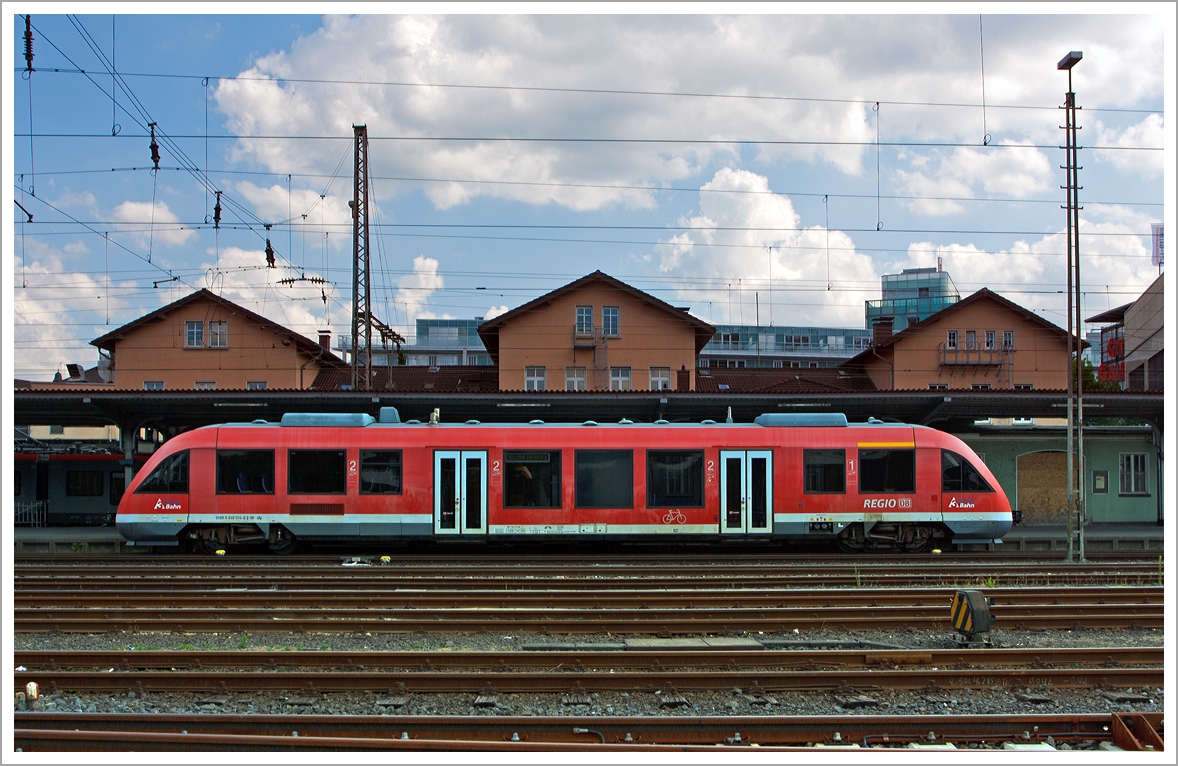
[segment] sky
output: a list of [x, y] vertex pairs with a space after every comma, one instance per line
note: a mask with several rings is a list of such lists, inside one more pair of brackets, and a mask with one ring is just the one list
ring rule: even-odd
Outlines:
[[[351, 332], [354, 125], [368, 126], [372, 313], [412, 340], [416, 318], [490, 318], [598, 269], [715, 324], [864, 327], [864, 301], [880, 298], [880, 275], [941, 264], [963, 296], [986, 287], [1062, 326], [1065, 322], [1063, 103], [1069, 76], [1056, 65], [1070, 50], [1084, 53], [1071, 75], [1080, 115], [1081, 278], [1084, 317], [1133, 301], [1160, 273], [1152, 260], [1151, 225], [1167, 218], [1165, 172], [1174, 173], [1173, 131], [1164, 129], [1173, 72], [1173, 4], [934, 5], [842, 7], [844, 14], [810, 15], [790, 6], [692, 6], [690, 15], [667, 15], [663, 6], [542, 6], [544, 14], [485, 13], [482, 6], [413, 6], [407, 15], [384, 14], [396, 5], [349, 6], [355, 15], [275, 15], [275, 5], [177, 5], [177, 14], [136, 14], [151, 5], [10, 4], [4, 19], [12, 69], [5, 74], [5, 165], [12, 173], [13, 216], [5, 221], [6, 345], [15, 377], [47, 381], [71, 362], [94, 367], [99, 356], [89, 341], [203, 287], [309, 337]], [[25, 12], [32, 16], [33, 72], [25, 71]], [[151, 123], [155, 123], [159, 170], [151, 162]], [[277, 266], [267, 268], [267, 239]]]

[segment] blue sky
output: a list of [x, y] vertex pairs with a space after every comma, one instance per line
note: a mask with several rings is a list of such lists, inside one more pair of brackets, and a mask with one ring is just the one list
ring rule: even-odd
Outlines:
[[[1150, 259], [1150, 224], [1164, 220], [1163, 170], [1173, 173], [1172, 133], [1164, 130], [1166, 47], [1175, 24], [1173, 5], [1100, 5], [1098, 15], [1063, 15], [1066, 4], [1034, 7], [1046, 15], [987, 14], [988, 6], [911, 6], [921, 15], [624, 15], [605, 13], [526, 16], [437, 14], [327, 16], [225, 15], [239, 6], [188, 6], [189, 15], [128, 15], [146, 6], [9, 5], [5, 164], [14, 173], [9, 192], [35, 219], [13, 204], [4, 256], [12, 279], [12, 371], [17, 378], [48, 379], [68, 362], [95, 365], [94, 338], [203, 286], [305, 334], [350, 331], [352, 124], [368, 124], [373, 202], [373, 313], [408, 336], [418, 316], [491, 317], [598, 268], [714, 323], [760, 323], [863, 327], [863, 301], [879, 297], [879, 275], [943, 262], [963, 295], [985, 286], [1061, 325], [1064, 321], [1063, 116], [1067, 77], [1055, 64], [1070, 50], [1084, 51], [1073, 77], [1081, 112], [1082, 243], [1085, 316], [1131, 301], [1158, 275]], [[32, 14], [35, 71], [26, 78], [23, 39], [25, 10]], [[161, 135], [160, 171], [151, 172], [148, 121]], [[212, 228], [214, 193], [222, 191], [222, 228]], [[280, 268], [266, 269], [265, 239], [270, 238]], [[111, 57], [119, 76], [112, 97]]]

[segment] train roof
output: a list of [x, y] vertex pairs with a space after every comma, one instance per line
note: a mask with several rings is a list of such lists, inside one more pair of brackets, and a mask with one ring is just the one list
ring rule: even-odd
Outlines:
[[462, 423], [444, 423], [432, 418], [430, 422], [414, 420], [402, 421], [395, 407], [382, 407], [378, 419], [366, 413], [285, 413], [278, 422], [259, 419], [251, 422], [221, 424], [236, 427], [263, 426], [276, 427], [369, 427], [392, 426], [405, 427], [416, 426], [439, 427], [473, 426], [514, 427], [620, 427], [696, 427], [702, 425], [722, 425], [726, 426], [783, 428], [800, 427], [842, 428], [851, 427], [923, 427], [905, 423], [887, 422], [872, 418], [865, 423], [850, 423], [844, 413], [765, 413], [755, 418], [752, 424], [722, 423], [707, 419], [699, 422], [675, 423], [659, 419], [651, 423], [636, 423], [627, 419], [614, 423], [600, 423], [596, 421], [546, 423], [538, 418], [527, 422], [502, 422], [486, 423], [476, 420], [468, 420]]

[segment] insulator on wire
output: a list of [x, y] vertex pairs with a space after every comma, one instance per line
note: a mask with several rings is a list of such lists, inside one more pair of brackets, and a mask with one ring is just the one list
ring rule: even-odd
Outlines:
[[151, 157], [154, 166], [154, 170], [158, 171], [160, 158], [159, 146], [156, 140], [155, 133], [155, 129], [156, 123], [149, 123], [149, 127], [151, 130], [151, 141], [150, 145]]
[[269, 268], [276, 268], [275, 253], [269, 240], [267, 238], [265, 252], [267, 264]]
[[216, 191], [216, 200], [214, 208], [214, 227], [219, 230], [219, 226], [221, 219], [221, 207], [220, 200], [222, 192], [220, 191]]
[[30, 73], [34, 71], [32, 64], [34, 58], [33, 47], [33, 36], [31, 30], [31, 16], [26, 14], [25, 18], [24, 47], [24, 57], [26, 61], [26, 72]]

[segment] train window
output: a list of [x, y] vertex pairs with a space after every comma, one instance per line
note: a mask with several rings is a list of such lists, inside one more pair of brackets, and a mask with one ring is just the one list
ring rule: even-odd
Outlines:
[[549, 508], [560, 508], [562, 504], [561, 481], [561, 451], [504, 451], [504, 464], [506, 471], [506, 483], [503, 500], [504, 508], [534, 507]]
[[960, 455], [948, 450], [942, 450], [942, 465], [943, 491], [947, 492], [962, 491], [975, 491], [988, 492], [993, 491], [988, 483], [971, 463]]
[[288, 454], [288, 484], [290, 494], [346, 494], [346, 450], [291, 450]]
[[915, 449], [859, 449], [859, 493], [915, 493]]
[[804, 494], [823, 494], [827, 493], [844, 494], [846, 489], [846, 466], [845, 449], [805, 449], [804, 454]]
[[109, 502], [113, 507], [118, 505], [125, 491], [125, 472], [121, 469], [110, 472], [109, 493]]
[[704, 451], [647, 451], [647, 506], [654, 508], [685, 507], [704, 507], [703, 476]]
[[75, 470], [66, 472], [66, 496], [99, 496], [103, 494], [104, 481], [102, 471]]
[[217, 494], [274, 494], [274, 450], [217, 450]]
[[399, 449], [390, 451], [360, 451], [360, 494], [402, 494], [402, 453]]
[[633, 508], [633, 450], [577, 450], [575, 456], [576, 472], [575, 491], [577, 508]]
[[189, 480], [189, 457], [188, 450], [183, 450], [165, 458], [139, 486], [135, 492], [139, 493], [187, 493]]

